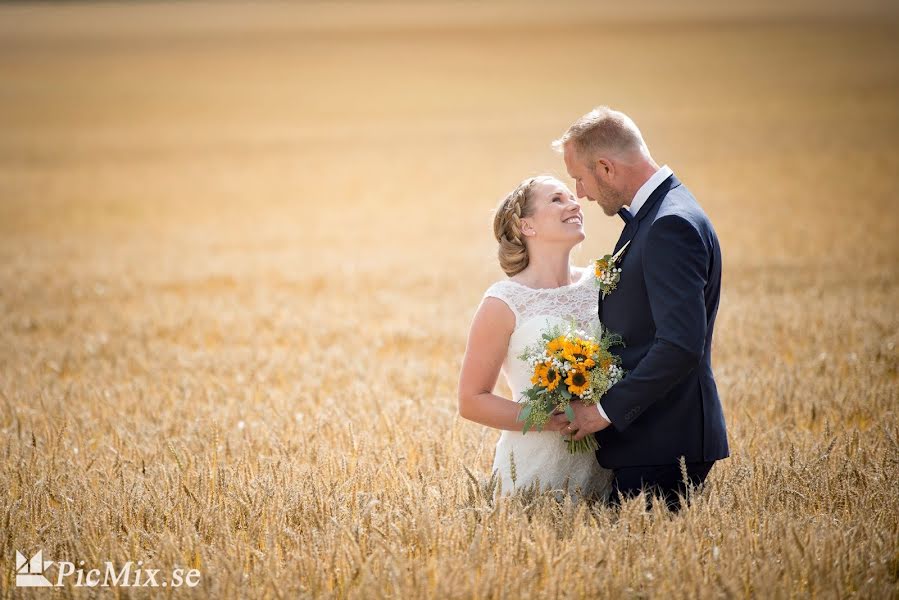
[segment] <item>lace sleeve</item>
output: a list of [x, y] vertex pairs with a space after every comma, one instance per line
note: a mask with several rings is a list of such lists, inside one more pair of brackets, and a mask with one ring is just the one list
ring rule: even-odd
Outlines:
[[520, 315], [518, 310], [515, 305], [514, 296], [513, 291], [506, 281], [499, 281], [490, 286], [483, 295], [483, 298], [492, 297], [503, 301], [510, 309], [515, 319], [515, 327], [517, 327], [520, 320]]

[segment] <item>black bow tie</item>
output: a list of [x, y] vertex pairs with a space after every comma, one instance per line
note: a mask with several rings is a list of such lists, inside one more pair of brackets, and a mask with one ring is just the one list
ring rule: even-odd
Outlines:
[[627, 225], [633, 220], [633, 215], [629, 211], [629, 210], [625, 208], [621, 208], [617, 213]]

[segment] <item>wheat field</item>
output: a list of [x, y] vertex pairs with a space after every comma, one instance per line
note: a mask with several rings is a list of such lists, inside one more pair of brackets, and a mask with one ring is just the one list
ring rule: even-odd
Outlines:
[[[899, 122], [899, 17], [889, 4], [758, 3], [739, 9], [693, 1], [674, 6], [659, 1], [643, 5], [583, 4], [223, 4], [8, 4], [0, 6], [0, 508], [2, 597], [419, 598], [899, 598], [899, 419], [897, 413]], [[543, 172], [566, 175], [550, 143], [577, 117], [600, 102], [627, 111], [641, 127], [657, 161], [669, 164], [705, 207], [717, 229], [724, 253], [724, 282], [714, 347], [714, 366], [729, 428], [732, 457], [719, 463], [689, 509], [673, 516], [631, 501], [620, 510], [532, 495], [495, 502], [486, 486], [498, 433], [459, 418], [456, 407], [457, 374], [471, 317], [487, 285], [501, 277], [491, 233], [492, 208], [521, 178]], [[198, 568], [203, 578], [195, 588], [75, 587], [73, 577], [54, 591], [15, 587], [15, 551], [89, 566], [139, 560], [155, 569]], [[622, 224], [586, 205], [587, 240], [574, 254], [580, 265], [612, 248]]]

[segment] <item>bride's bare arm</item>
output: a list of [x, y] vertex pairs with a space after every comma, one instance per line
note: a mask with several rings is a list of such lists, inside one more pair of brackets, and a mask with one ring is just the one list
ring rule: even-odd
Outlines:
[[[486, 297], [474, 316], [462, 365], [458, 391], [459, 414], [464, 418], [497, 429], [521, 431], [523, 424], [516, 419], [522, 405], [492, 393], [508, 348], [510, 337], [514, 329], [515, 317], [507, 305], [499, 299]], [[543, 430], [559, 430], [558, 421], [551, 420]]]

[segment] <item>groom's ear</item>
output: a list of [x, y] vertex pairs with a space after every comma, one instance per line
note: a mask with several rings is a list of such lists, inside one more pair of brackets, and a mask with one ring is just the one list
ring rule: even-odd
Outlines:
[[594, 163], [594, 173], [597, 175], [607, 179], [614, 175], [615, 170], [614, 165], [611, 161], [605, 158], [598, 158]]

